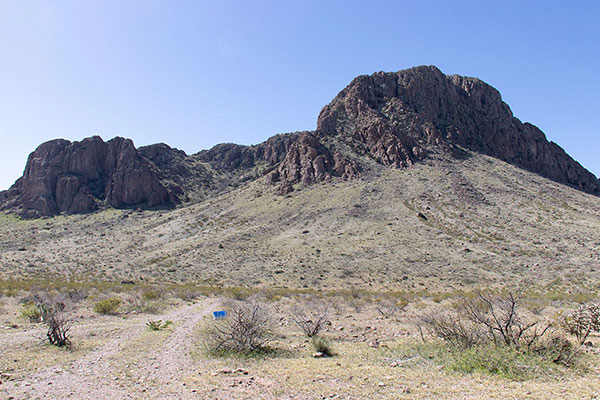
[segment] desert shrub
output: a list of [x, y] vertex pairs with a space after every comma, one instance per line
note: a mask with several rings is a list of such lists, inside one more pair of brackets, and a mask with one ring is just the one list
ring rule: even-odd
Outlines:
[[20, 316], [27, 319], [31, 322], [42, 322], [42, 313], [39, 306], [32, 299], [23, 304], [22, 308], [20, 312]]
[[201, 294], [200, 290], [195, 289], [191, 288], [180, 288], [174, 292], [175, 297], [176, 297], [186, 302], [190, 302], [198, 298]]
[[159, 289], [149, 289], [142, 292], [142, 298], [147, 301], [156, 300], [162, 298], [163, 294], [162, 293]]
[[39, 293], [33, 296], [33, 300], [26, 302], [23, 306], [22, 315], [27, 317], [33, 322], [43, 322], [48, 328], [46, 335], [48, 342], [53, 345], [61, 347], [70, 345], [71, 343], [69, 336], [69, 332], [71, 328], [71, 319], [68, 317], [67, 308], [66, 296], [59, 294], [52, 296], [46, 293]]
[[304, 307], [296, 307], [289, 316], [292, 320], [300, 329], [305, 335], [311, 338], [319, 334], [319, 333], [329, 321], [329, 305], [322, 303], [313, 303], [315, 304], [310, 304]]
[[160, 298], [148, 300], [144, 294], [144, 293], [135, 292], [130, 294], [125, 297], [125, 310], [130, 312], [134, 312], [148, 314], [158, 314], [168, 306], [168, 302], [163, 299], [164, 295]]
[[454, 313], [441, 312], [425, 314], [422, 318], [422, 322], [433, 331], [436, 336], [453, 345], [464, 348], [491, 343], [519, 348], [532, 349], [550, 329], [550, 324], [543, 325], [538, 319], [527, 321], [523, 316], [520, 304], [522, 294], [509, 291], [505, 296], [479, 292], [475, 296], [471, 297], [464, 296], [458, 304]]
[[105, 315], [115, 314], [120, 305], [121, 305], [122, 301], [119, 297], [112, 297], [99, 301], [93, 305], [94, 311], [100, 314]]
[[232, 299], [238, 301], [244, 301], [248, 299], [251, 295], [251, 291], [249, 289], [238, 287], [231, 287], [226, 290], [226, 294]]
[[325, 356], [333, 356], [334, 354], [333, 350], [331, 345], [327, 339], [321, 336], [314, 336], [311, 340], [311, 344], [315, 352], [320, 353]]
[[69, 290], [66, 294], [67, 298], [74, 303], [78, 303], [88, 298], [89, 296], [89, 290], [85, 288], [76, 288]]
[[46, 305], [45, 310], [44, 323], [48, 326], [47, 336], [49, 343], [58, 347], [67, 346], [71, 344], [69, 337], [69, 332], [71, 328], [71, 321], [65, 312], [64, 314], [64, 307], [61, 307], [61, 303], [56, 303], [51, 305]]
[[173, 321], [168, 320], [163, 323], [162, 320], [157, 320], [155, 321], [149, 320], [146, 324], [150, 330], [156, 331], [168, 328], [173, 322]]
[[593, 332], [600, 332], [600, 304], [592, 303], [588, 303], [582, 305], [567, 315], [568, 316], [561, 317], [561, 324], [566, 331], [576, 337], [579, 344], [584, 344], [588, 337]]
[[472, 347], [483, 342], [484, 335], [480, 327], [467, 320], [458, 312], [451, 313], [445, 312], [433, 311], [422, 315], [421, 322], [432, 331], [434, 335], [454, 347], [463, 349]]
[[265, 306], [254, 300], [246, 300], [233, 303], [226, 319], [213, 321], [206, 329], [203, 336], [204, 344], [208, 352], [214, 354], [224, 354], [228, 353], [243, 354], [258, 352], [266, 349], [268, 344], [273, 340], [273, 336], [271, 328], [271, 320]]
[[446, 364], [453, 370], [464, 372], [483, 372], [495, 374], [513, 379], [519, 379], [542, 369], [551, 369], [551, 365], [560, 364], [572, 367], [581, 352], [567, 339], [560, 336], [550, 336], [551, 325], [543, 323], [537, 318], [526, 320], [520, 304], [521, 296], [509, 291], [505, 296], [479, 293], [472, 297], [464, 297], [452, 312], [426, 313], [421, 319], [425, 326], [446, 343], [452, 359]]
[[407, 307], [408, 303], [407, 299], [399, 298], [386, 297], [378, 299], [378, 300], [375, 306], [376, 309], [381, 316], [388, 318], [395, 316], [399, 312], [403, 311]]

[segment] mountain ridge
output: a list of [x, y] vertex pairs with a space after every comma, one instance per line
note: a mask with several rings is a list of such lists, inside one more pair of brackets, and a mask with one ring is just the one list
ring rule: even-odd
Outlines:
[[396, 72], [379, 72], [354, 78], [319, 114], [316, 130], [275, 135], [260, 144], [249, 146], [227, 143], [190, 155], [162, 143], [136, 148], [131, 140], [118, 137], [105, 142], [98, 136], [74, 142], [58, 139], [43, 143], [29, 156], [23, 176], [7, 191], [0, 192], [0, 210], [14, 212], [26, 218], [90, 212], [107, 207], [123, 208], [134, 207], [144, 208], [173, 207], [181, 203], [198, 201], [262, 177], [270, 184], [278, 186], [277, 193], [287, 194], [299, 187], [339, 179], [355, 179], [368, 172], [372, 163], [386, 167], [407, 168], [427, 159], [461, 159], [472, 151], [491, 156], [589, 194], [600, 195], [600, 181], [555, 143], [547, 140], [543, 132], [533, 125], [518, 120], [495, 88], [476, 78], [444, 74], [434, 66], [421, 66]]

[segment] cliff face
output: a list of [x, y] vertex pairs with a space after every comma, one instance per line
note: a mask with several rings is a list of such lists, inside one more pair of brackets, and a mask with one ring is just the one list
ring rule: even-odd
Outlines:
[[382, 164], [403, 167], [409, 166], [425, 158], [432, 152], [453, 153], [458, 146], [495, 157], [553, 180], [592, 194], [600, 195], [600, 184], [597, 178], [569, 156], [557, 144], [548, 141], [542, 131], [533, 125], [521, 122], [514, 117], [508, 105], [503, 102], [497, 90], [478, 79], [459, 76], [446, 76], [436, 68], [422, 66], [394, 73], [376, 73], [372, 75], [357, 77], [328, 105], [320, 113], [317, 129], [318, 135], [338, 137], [359, 151], [367, 153]]
[[22, 216], [30, 218], [34, 217], [55, 215], [62, 212], [69, 213], [83, 213], [96, 210], [104, 203], [114, 207], [141, 206], [151, 207], [176, 204], [178, 189], [167, 187], [161, 183], [158, 170], [148, 160], [141, 156], [129, 139], [115, 138], [105, 143], [100, 137], [96, 136], [72, 143], [62, 139], [53, 140], [42, 144], [29, 156], [23, 176], [4, 194], [5, 199], [1, 209], [17, 208]]
[[105, 205], [116, 207], [142, 207], [171, 206], [195, 194], [195, 199], [206, 198], [265, 174], [267, 183], [279, 185], [279, 194], [289, 193], [298, 184], [308, 185], [337, 178], [352, 179], [361, 175], [368, 158], [384, 166], [406, 168], [433, 156], [463, 157], [466, 150], [486, 154], [593, 195], [600, 195], [600, 181], [545, 136], [538, 128], [515, 118], [497, 90], [476, 78], [445, 75], [435, 67], [422, 66], [394, 73], [381, 72], [356, 78], [321, 110], [315, 132], [300, 132], [277, 135], [258, 145], [221, 144], [190, 156], [163, 143], [136, 149], [130, 139], [118, 138], [105, 142], [98, 136], [72, 143], [61, 138], [42, 144], [29, 157], [24, 174], [8, 191], [0, 192], [0, 210], [14, 210], [25, 217], [47, 216], [62, 213], [83, 213], [93, 211]]

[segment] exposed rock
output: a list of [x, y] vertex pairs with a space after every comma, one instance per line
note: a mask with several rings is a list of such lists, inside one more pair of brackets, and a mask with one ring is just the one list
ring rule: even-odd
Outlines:
[[193, 156], [200, 160], [208, 163], [214, 168], [218, 170], [233, 171], [241, 169], [248, 169], [253, 167], [258, 163], [263, 162], [270, 166], [277, 164], [285, 157], [287, 152], [290, 147], [299, 137], [300, 133], [287, 133], [273, 136], [266, 141], [260, 144], [252, 146], [247, 146], [229, 143], [223, 144], [219, 144], [208, 150], [204, 150]]
[[169, 190], [161, 183], [158, 170], [152, 164], [138, 153], [131, 140], [118, 137], [105, 143], [98, 135], [78, 142], [71, 142], [63, 139], [59, 139], [43, 143], [29, 156], [23, 176], [6, 192], [2, 195], [4, 199], [0, 205], [1, 209], [17, 209], [20, 214], [27, 218], [55, 215], [62, 212], [69, 213], [84, 213], [94, 211], [105, 203], [114, 207], [173, 205], [177, 200], [177, 191]]
[[282, 181], [279, 192], [283, 194], [288, 193], [293, 189], [292, 185], [298, 183], [302, 183], [306, 185], [330, 180], [333, 176], [337, 176], [347, 179], [358, 175], [360, 171], [360, 167], [357, 163], [346, 158], [339, 153], [332, 154], [312, 133], [303, 133], [290, 147], [283, 161], [279, 164], [278, 168], [271, 172], [267, 179], [271, 183]]
[[140, 147], [138, 151], [141, 155], [147, 159], [160, 171], [162, 179], [161, 180], [171, 193], [179, 198], [184, 194], [188, 195], [192, 192], [196, 191], [200, 188], [212, 187], [215, 183], [215, 178], [208, 169], [194, 158], [187, 155], [184, 151], [173, 148], [163, 143]]
[[359, 152], [369, 154], [381, 164], [405, 167], [427, 157], [430, 152], [441, 152], [458, 155], [460, 147], [490, 155], [556, 181], [595, 195], [600, 195], [600, 183], [597, 178], [569, 156], [556, 143], [548, 142], [543, 132], [533, 125], [521, 122], [513, 116], [509, 106], [503, 102], [497, 90], [478, 79], [454, 75], [447, 76], [433, 66], [422, 66], [394, 73], [379, 73], [357, 77], [328, 105], [321, 111], [318, 121], [317, 132], [319, 136], [336, 136]]

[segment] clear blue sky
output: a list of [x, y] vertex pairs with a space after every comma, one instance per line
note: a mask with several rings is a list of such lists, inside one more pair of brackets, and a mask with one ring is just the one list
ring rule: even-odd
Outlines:
[[0, 0], [0, 189], [8, 188], [21, 174], [28, 154], [41, 142], [60, 137], [76, 140], [99, 133], [105, 140], [118, 136], [131, 137], [137, 146], [163, 141], [190, 154], [220, 142], [255, 144], [276, 133], [315, 129], [318, 113], [354, 76], [382, 70], [394, 71], [424, 64], [437, 66], [445, 73], [480, 77], [497, 88], [518, 118], [538, 125], [548, 136], [595, 174], [600, 175], [600, 3], [596, 1], [327, 1], [223, 1], [182, 0], [166, 1], [66, 1]]

